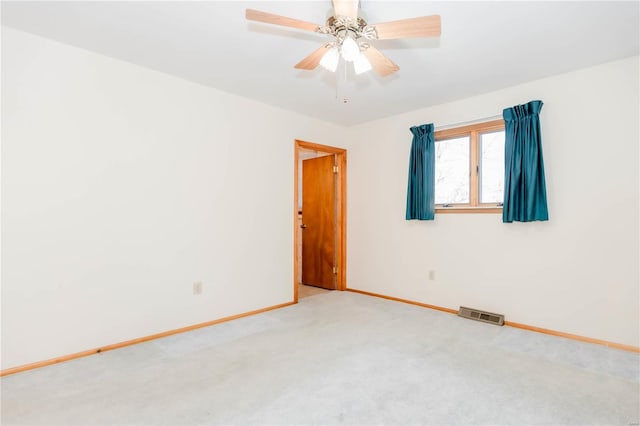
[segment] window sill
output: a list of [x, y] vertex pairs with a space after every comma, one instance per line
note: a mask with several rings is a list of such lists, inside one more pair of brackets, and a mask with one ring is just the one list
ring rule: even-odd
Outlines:
[[435, 207], [435, 214], [441, 214], [443, 213], [448, 214], [452, 213], [461, 214], [501, 214], [504, 208], [500, 207], [464, 207], [455, 206], [451, 207]]

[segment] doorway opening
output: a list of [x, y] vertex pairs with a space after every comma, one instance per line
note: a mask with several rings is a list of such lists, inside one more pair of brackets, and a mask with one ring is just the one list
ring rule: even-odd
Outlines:
[[295, 140], [294, 171], [294, 303], [299, 299], [299, 287], [308, 288], [310, 294], [322, 291], [316, 289], [346, 290], [346, 149], [297, 140]]

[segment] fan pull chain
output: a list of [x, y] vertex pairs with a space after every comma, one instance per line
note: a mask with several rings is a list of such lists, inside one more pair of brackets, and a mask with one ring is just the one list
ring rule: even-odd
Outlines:
[[[341, 92], [341, 88], [346, 87], [347, 81], [347, 61], [341, 61], [340, 63], [342, 68], [342, 72], [336, 72], [336, 83], [335, 100], [340, 101], [345, 104], [349, 102], [348, 98], [342, 97]], [[339, 75], [342, 74], [342, 76]]]
[[[336, 78], [335, 96], [335, 100], [338, 101], [340, 97], [341, 90], [341, 73], [339, 69], [335, 74]], [[343, 67], [344, 61], [340, 60], [338, 67]]]
[[[344, 61], [343, 64], [343, 83], [344, 83], [343, 87], [347, 87], [347, 74], [348, 62]], [[343, 104], [347, 104], [349, 102], [348, 98], [343, 96], [342, 100]]]

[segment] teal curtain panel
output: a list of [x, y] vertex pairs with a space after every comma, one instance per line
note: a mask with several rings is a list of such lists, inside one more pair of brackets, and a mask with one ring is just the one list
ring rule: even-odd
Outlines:
[[407, 197], [406, 214], [406, 220], [434, 220], [434, 214], [435, 170], [435, 151], [434, 128], [433, 124], [423, 124], [425, 125], [415, 126], [410, 128], [413, 137], [410, 156]]
[[505, 172], [503, 218], [503, 222], [509, 223], [515, 221], [524, 222], [548, 220], [547, 200], [539, 114], [544, 102], [535, 100], [526, 104], [504, 109], [503, 114], [505, 122]]

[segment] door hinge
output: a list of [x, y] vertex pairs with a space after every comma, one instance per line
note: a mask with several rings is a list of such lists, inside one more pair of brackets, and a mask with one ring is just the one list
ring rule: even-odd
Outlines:
[[337, 174], [339, 169], [338, 166], [333, 166], [333, 173], [336, 174]]
[[333, 274], [337, 274], [338, 273], [338, 269], [337, 266], [334, 266], [333, 269]]

